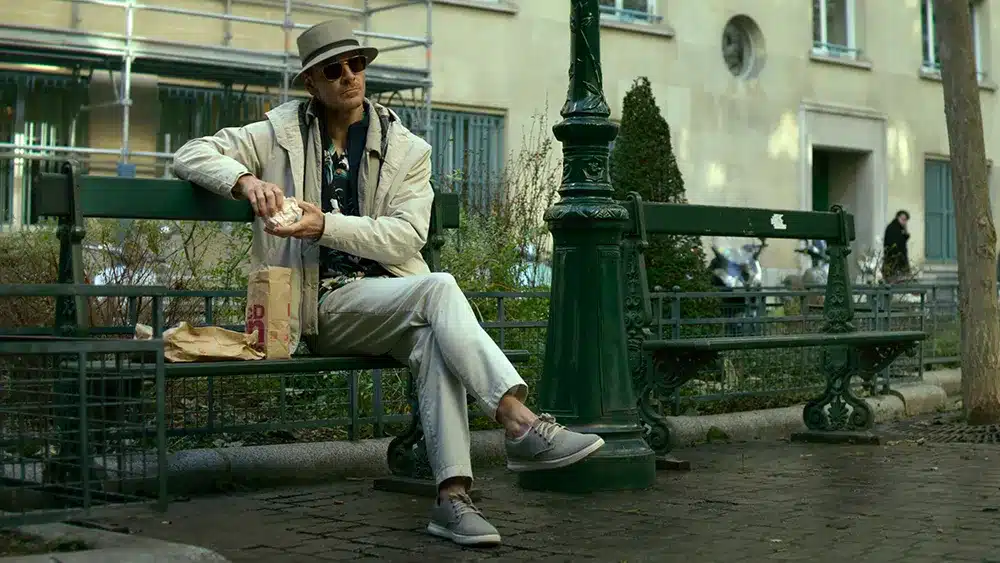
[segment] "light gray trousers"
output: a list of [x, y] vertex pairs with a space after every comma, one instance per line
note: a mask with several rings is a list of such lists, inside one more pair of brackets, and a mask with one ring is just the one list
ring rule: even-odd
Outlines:
[[495, 421], [497, 408], [502, 397], [510, 391], [523, 401], [528, 387], [502, 351], [480, 325], [470, 305], [453, 277], [443, 272], [402, 278], [372, 278], [355, 281], [324, 296], [319, 307], [319, 333], [314, 352], [320, 355], [390, 355], [408, 366], [416, 377], [421, 420], [431, 467], [438, 484], [453, 477], [472, 478], [467, 393], [472, 395], [487, 414]]

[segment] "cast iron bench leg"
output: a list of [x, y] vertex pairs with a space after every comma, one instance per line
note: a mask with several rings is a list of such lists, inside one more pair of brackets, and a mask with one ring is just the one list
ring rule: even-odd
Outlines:
[[796, 441], [879, 444], [879, 437], [871, 432], [874, 425], [874, 414], [866, 401], [856, 395], [850, 385], [853, 377], [858, 376], [868, 383], [902, 354], [912, 354], [915, 350], [918, 342], [908, 341], [875, 343], [867, 345], [827, 347], [823, 352], [823, 367], [828, 381], [823, 395], [808, 402], [804, 408], [803, 417], [808, 430], [793, 434], [792, 439]]
[[[392, 439], [387, 450], [387, 460], [391, 476], [376, 478], [373, 485], [376, 490], [401, 493], [430, 498], [436, 498], [438, 493], [437, 485], [431, 469], [427, 453], [425, 439], [420, 418], [419, 402], [413, 375], [408, 378], [408, 400], [411, 407], [412, 417], [409, 427], [400, 435]], [[469, 491], [470, 497], [475, 501], [481, 500], [481, 490], [474, 488]]]
[[810, 442], [879, 444], [879, 438], [871, 432], [874, 425], [874, 413], [865, 400], [857, 396], [850, 386], [854, 376], [864, 376], [859, 360], [857, 350], [850, 346], [824, 347], [822, 354], [822, 364], [826, 379], [826, 385], [822, 395], [811, 400], [804, 407], [803, 418], [808, 431], [793, 433], [792, 440]]
[[672, 450], [669, 427], [653, 400], [660, 402], [670, 400], [681, 387], [696, 375], [703, 366], [716, 361], [718, 356], [715, 352], [692, 352], [645, 354], [644, 373], [638, 374], [637, 387], [641, 390], [638, 397], [638, 408], [646, 442], [655, 453], [657, 469], [687, 471], [691, 469], [690, 461], [679, 459], [669, 454]]

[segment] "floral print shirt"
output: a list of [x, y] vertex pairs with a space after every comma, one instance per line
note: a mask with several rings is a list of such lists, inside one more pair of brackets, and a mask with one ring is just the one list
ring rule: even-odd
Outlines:
[[[324, 148], [322, 158], [322, 211], [327, 212], [336, 212], [354, 216], [360, 216], [357, 171], [361, 164], [367, 132], [368, 116], [366, 111], [364, 120], [349, 127], [347, 151], [341, 152], [337, 151], [332, 141], [327, 138], [324, 127]], [[324, 290], [332, 290], [363, 277], [375, 277], [392, 276], [377, 262], [327, 247], [322, 247], [320, 259], [321, 284]]]

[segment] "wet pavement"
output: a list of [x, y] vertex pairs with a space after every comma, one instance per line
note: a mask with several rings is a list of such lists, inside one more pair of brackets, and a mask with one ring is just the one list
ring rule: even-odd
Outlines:
[[339, 482], [330, 485], [208, 497], [173, 503], [165, 516], [130, 507], [107, 521], [128, 526], [137, 534], [212, 548], [236, 563], [302, 563], [361, 559], [391, 561], [682, 561], [686, 563], [784, 561], [939, 563], [1000, 561], [1000, 446], [936, 444], [903, 440], [879, 446], [838, 446], [764, 442], [708, 446], [675, 452], [694, 464], [691, 472], [660, 472], [655, 486], [649, 490], [576, 496], [520, 491], [513, 476], [499, 469], [483, 472], [477, 480], [485, 495], [479, 506], [502, 534], [505, 545], [491, 549], [462, 549], [423, 533], [429, 500], [372, 490], [370, 480]]

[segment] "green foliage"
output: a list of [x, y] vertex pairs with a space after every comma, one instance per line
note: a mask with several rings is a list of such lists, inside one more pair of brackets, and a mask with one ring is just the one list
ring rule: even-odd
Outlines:
[[[176, 290], [230, 289], [244, 290], [247, 283], [247, 268], [252, 232], [249, 224], [235, 224], [140, 220], [121, 221], [88, 219], [85, 243], [85, 269], [88, 279], [111, 285], [161, 285]], [[168, 326], [184, 321], [201, 323], [204, 318], [204, 301], [199, 298], [174, 298], [166, 301], [164, 312]], [[96, 321], [105, 325], [128, 324], [124, 316], [126, 308], [113, 299], [102, 299], [92, 305], [92, 313]], [[242, 323], [243, 304], [216, 299], [213, 312], [216, 324]], [[149, 322], [149, 303], [140, 303], [139, 311], [142, 322]]]
[[[0, 284], [32, 284], [53, 283], [57, 282], [58, 266], [58, 242], [53, 228], [48, 226], [35, 229], [0, 234]], [[4, 298], [0, 306], [0, 328], [52, 326], [54, 320], [54, 300], [45, 298]]]
[[[611, 156], [611, 178], [617, 199], [624, 199], [629, 192], [636, 192], [646, 201], [655, 202], [686, 203], [684, 182], [671, 146], [670, 130], [657, 105], [647, 78], [639, 77], [624, 97], [620, 129]], [[704, 292], [713, 291], [704, 251], [699, 237], [683, 236], [650, 236], [650, 244], [645, 253], [648, 280], [651, 288], [658, 286], [667, 292], [678, 286], [681, 291]], [[716, 316], [718, 305], [715, 300], [687, 300], [682, 311], [683, 317], [703, 317]]]
[[511, 155], [500, 177], [487, 179], [489, 195], [488, 205], [474, 208], [464, 206], [460, 228], [448, 233], [441, 257], [444, 270], [452, 274], [465, 291], [516, 291], [546, 289], [547, 278], [537, 274], [548, 267], [547, 253], [550, 246], [547, 227], [542, 220], [543, 213], [555, 202], [561, 177], [561, 162], [544, 113], [535, 115], [529, 130], [525, 132], [520, 152]]

